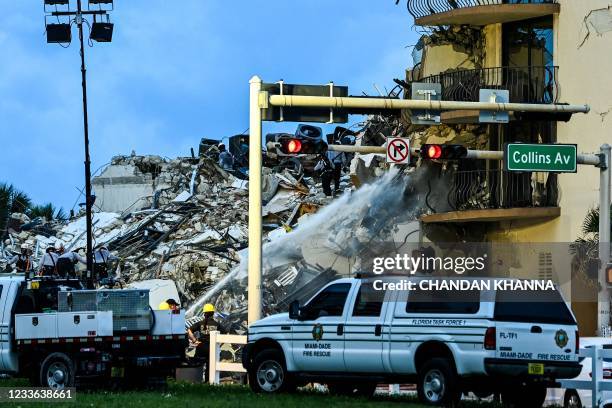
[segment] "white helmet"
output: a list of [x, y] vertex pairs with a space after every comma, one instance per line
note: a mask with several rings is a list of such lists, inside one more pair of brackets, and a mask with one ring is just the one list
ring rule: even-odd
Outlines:
[[23, 243], [22, 245], [21, 243], [20, 249], [25, 250], [29, 250], [30, 248], [30, 247], [27, 243]]
[[57, 251], [64, 249], [64, 244], [60, 241], [56, 241], [54, 246], [55, 250], [59, 250]]

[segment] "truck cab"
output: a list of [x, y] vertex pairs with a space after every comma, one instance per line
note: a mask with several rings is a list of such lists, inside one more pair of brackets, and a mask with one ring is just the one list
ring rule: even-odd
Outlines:
[[[506, 401], [521, 406], [542, 406], [547, 388], [560, 378], [572, 378], [579, 374], [577, 326], [574, 317], [556, 288], [546, 290], [525, 290], [519, 280], [509, 280], [468, 278], [463, 280], [474, 283], [466, 290], [445, 289], [439, 284], [446, 278], [410, 278], [354, 279], [339, 279], [328, 284], [303, 306], [292, 302], [289, 312], [267, 317], [250, 325], [243, 363], [249, 372], [251, 388], [257, 392], [287, 391], [307, 382], [326, 383], [331, 393], [372, 395], [378, 383], [416, 383], [421, 402], [432, 405], [446, 405], [459, 399], [463, 392], [474, 391], [480, 396], [500, 392]], [[516, 290], [497, 290], [495, 285], [498, 281], [517, 286]]]

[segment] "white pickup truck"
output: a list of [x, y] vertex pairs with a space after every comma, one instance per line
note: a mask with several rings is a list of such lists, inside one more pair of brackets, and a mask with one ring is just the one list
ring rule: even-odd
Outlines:
[[184, 350], [187, 344], [184, 311], [154, 310], [150, 307], [148, 289], [129, 289], [85, 291], [77, 279], [65, 279], [35, 278], [28, 280], [18, 275], [0, 276], [0, 374], [28, 377], [32, 385], [61, 389], [74, 386], [88, 380], [95, 380], [99, 383], [107, 384], [111, 381], [145, 385], [148, 380], [164, 381], [184, 359]]
[[[463, 393], [471, 391], [480, 396], [500, 393], [506, 404], [522, 407], [539, 407], [543, 404], [548, 386], [553, 386], [556, 379], [576, 377], [581, 369], [577, 354], [579, 339], [575, 318], [557, 290], [529, 290], [515, 280], [479, 279], [480, 284], [468, 290], [431, 289], [432, 282], [440, 282], [446, 279], [400, 278], [366, 279], [353, 278], [337, 280], [325, 286], [303, 306], [292, 302], [289, 312], [270, 316], [249, 326], [247, 345], [244, 350], [243, 363], [249, 374], [250, 385], [255, 392], [286, 392], [309, 382], [325, 383], [333, 393], [372, 395], [378, 383], [416, 383], [419, 399], [429, 405], [449, 405], [458, 401]], [[510, 283], [516, 290], [497, 290], [495, 281]], [[391, 290], [406, 282], [413, 282], [413, 290]]]

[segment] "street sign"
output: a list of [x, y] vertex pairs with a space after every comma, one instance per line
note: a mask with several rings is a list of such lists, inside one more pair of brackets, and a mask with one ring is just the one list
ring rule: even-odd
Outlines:
[[[439, 83], [425, 83], [413, 82], [411, 85], [411, 96], [413, 100], [438, 101], [442, 101], [442, 85]], [[435, 125], [440, 123], [441, 111], [423, 110], [414, 109], [411, 113], [411, 123], [417, 125]]]
[[387, 138], [387, 147], [386, 151], [387, 163], [402, 164], [410, 164], [410, 142], [408, 138]]
[[[479, 101], [489, 103], [510, 103], [510, 94], [508, 90], [492, 89], [480, 89], [479, 96]], [[480, 111], [479, 118], [479, 123], [509, 123], [509, 112]]]
[[567, 173], [575, 173], [577, 170], [577, 145], [573, 144], [531, 144], [509, 143], [505, 145], [504, 158], [504, 166], [507, 171], [522, 172], [544, 172]]

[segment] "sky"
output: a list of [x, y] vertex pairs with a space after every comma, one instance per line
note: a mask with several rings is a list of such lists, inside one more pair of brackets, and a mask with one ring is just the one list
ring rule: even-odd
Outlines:
[[[348, 85], [350, 94], [375, 94], [393, 87], [392, 78], [401, 77], [411, 64], [411, 49], [418, 38], [405, 7], [391, 0], [260, 0], [229, 2], [218, 0], [117, 0], [110, 19], [115, 25], [113, 42], [86, 47], [92, 172], [102, 167], [118, 154], [155, 154], [170, 158], [189, 155], [191, 146], [196, 150], [201, 137], [220, 139], [248, 130], [248, 80], [258, 74], [266, 83], [282, 79], [287, 83], [324, 84], [332, 80], [338, 85]], [[28, 193], [35, 203], [51, 202], [68, 210], [77, 202], [84, 183], [84, 155], [80, 63], [76, 28], [69, 49], [46, 43], [42, 0], [19, 0], [4, 8], [0, 16], [0, 144], [3, 153], [0, 162], [0, 182], [7, 182]], [[296, 123], [264, 123], [263, 132], [295, 131]]]

